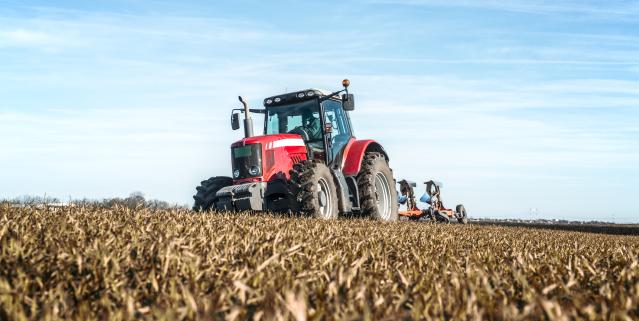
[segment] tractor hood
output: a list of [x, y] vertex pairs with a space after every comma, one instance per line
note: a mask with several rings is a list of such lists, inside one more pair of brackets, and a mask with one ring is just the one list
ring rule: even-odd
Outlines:
[[[231, 146], [233, 161], [234, 180], [235, 184], [247, 182], [268, 182], [279, 179], [288, 181], [290, 179], [289, 172], [293, 165], [299, 162], [307, 159], [307, 151], [305, 143], [300, 135], [292, 134], [277, 134], [273, 135], [254, 136], [242, 139], [232, 144]], [[250, 152], [244, 153], [241, 151], [248, 148], [244, 146], [251, 146], [255, 152]], [[251, 171], [253, 166], [258, 166], [258, 168]], [[236, 170], [240, 171], [235, 175]]]

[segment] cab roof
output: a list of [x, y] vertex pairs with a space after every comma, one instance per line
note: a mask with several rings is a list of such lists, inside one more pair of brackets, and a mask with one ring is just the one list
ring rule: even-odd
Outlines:
[[263, 104], [266, 107], [272, 107], [286, 105], [303, 101], [314, 99], [317, 97], [322, 97], [330, 95], [332, 92], [323, 89], [312, 88], [268, 97], [264, 99]]

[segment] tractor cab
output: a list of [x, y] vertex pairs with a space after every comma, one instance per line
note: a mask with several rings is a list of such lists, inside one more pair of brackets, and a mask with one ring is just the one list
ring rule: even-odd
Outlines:
[[347, 111], [352, 109], [352, 95], [343, 95], [341, 99], [328, 92], [317, 89], [309, 89], [301, 91], [264, 99], [265, 117], [264, 131], [266, 135], [289, 134], [296, 134], [302, 137], [306, 145], [309, 159], [319, 160], [331, 165], [336, 159], [341, 158], [344, 147], [353, 137], [350, 120]]

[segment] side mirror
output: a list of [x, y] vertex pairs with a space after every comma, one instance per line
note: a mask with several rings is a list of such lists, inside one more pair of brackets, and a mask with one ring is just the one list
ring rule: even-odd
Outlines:
[[231, 118], [231, 122], [232, 130], [236, 130], [240, 128], [239, 113], [233, 113]]
[[347, 111], [352, 111], [355, 109], [354, 102], [354, 95], [352, 94], [344, 94], [343, 93], [342, 98], [343, 109]]

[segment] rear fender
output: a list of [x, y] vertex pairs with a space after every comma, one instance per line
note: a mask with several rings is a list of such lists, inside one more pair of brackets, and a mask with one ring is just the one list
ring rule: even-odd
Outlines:
[[382, 154], [388, 162], [389, 157], [380, 144], [373, 140], [351, 140], [346, 147], [344, 151], [344, 155], [342, 167], [344, 176], [353, 176], [358, 174], [361, 168], [362, 160], [366, 153], [371, 152], [378, 152]]

